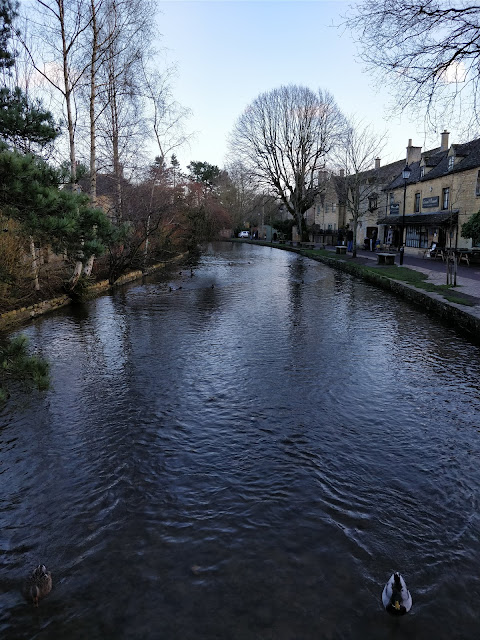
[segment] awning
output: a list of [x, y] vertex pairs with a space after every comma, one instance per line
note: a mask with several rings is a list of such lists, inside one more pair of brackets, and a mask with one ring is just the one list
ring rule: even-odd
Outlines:
[[[458, 220], [458, 210], [447, 212], [442, 211], [420, 214], [406, 214], [404, 218], [405, 225], [418, 224], [429, 225], [456, 224]], [[377, 219], [377, 224], [396, 226], [395, 225], [401, 226], [403, 222], [403, 216], [387, 216], [378, 220]]]

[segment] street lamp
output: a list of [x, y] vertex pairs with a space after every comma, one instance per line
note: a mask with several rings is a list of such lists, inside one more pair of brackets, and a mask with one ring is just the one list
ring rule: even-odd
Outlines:
[[406, 190], [407, 182], [411, 174], [411, 170], [407, 163], [402, 172], [402, 176], [404, 180], [404, 195], [403, 202], [402, 225], [402, 245], [400, 249], [400, 259], [399, 261], [400, 265], [403, 265], [403, 261], [405, 244], [405, 218], [406, 196]]

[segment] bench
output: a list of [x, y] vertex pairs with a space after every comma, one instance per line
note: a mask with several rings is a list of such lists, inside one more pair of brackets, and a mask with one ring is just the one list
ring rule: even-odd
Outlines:
[[457, 249], [457, 253], [458, 263], [459, 265], [461, 261], [465, 261], [469, 266], [470, 264], [470, 254], [469, 250], [465, 249]]
[[346, 255], [347, 250], [347, 246], [343, 245], [339, 245], [341, 246], [335, 246], [336, 254]]
[[395, 263], [395, 254], [391, 253], [377, 253], [377, 264], [382, 265], [382, 264], [389, 265], [394, 265]]
[[301, 242], [300, 245], [301, 248], [312, 249], [314, 249], [316, 244], [312, 243]]

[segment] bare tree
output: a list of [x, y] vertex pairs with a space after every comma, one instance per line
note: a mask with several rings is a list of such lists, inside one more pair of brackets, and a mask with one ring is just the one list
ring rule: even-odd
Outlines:
[[152, 54], [150, 47], [153, 38], [152, 17], [155, 12], [152, 0], [106, 0], [107, 18], [104, 25], [109, 34], [107, 51], [100, 72], [101, 76], [99, 98], [101, 116], [98, 121], [99, 135], [104, 164], [109, 167], [115, 182], [115, 215], [119, 221], [123, 216], [122, 191], [123, 169], [130, 160], [138, 155], [140, 145], [145, 136], [145, 121], [142, 97], [142, 66], [144, 58]]
[[378, 72], [383, 83], [388, 78], [394, 89], [396, 105], [402, 110], [413, 103], [417, 109], [420, 102], [425, 108], [426, 122], [434, 125], [437, 118], [453, 117], [458, 106], [457, 116], [463, 116], [463, 123], [479, 125], [478, 101], [480, 86], [480, 5], [462, 0], [453, 3], [446, 0], [425, 0], [418, 2], [395, 0], [365, 0], [351, 7], [352, 13], [346, 18], [345, 25], [356, 33], [361, 57], [367, 64], [369, 69]]
[[172, 78], [175, 72], [175, 67], [170, 67], [161, 72], [157, 70], [150, 70], [144, 58], [142, 66], [143, 76], [143, 93], [147, 101], [148, 121], [153, 130], [160, 158], [164, 160], [176, 149], [188, 143], [194, 134], [185, 132], [185, 123], [191, 114], [191, 110], [181, 106], [173, 97], [172, 90]]
[[386, 143], [386, 134], [377, 134], [371, 125], [351, 117], [341, 146], [336, 155], [336, 162], [339, 168], [344, 170], [345, 174], [344, 196], [347, 211], [352, 221], [353, 239], [353, 256], [356, 257], [356, 239], [358, 222], [366, 211], [369, 198], [378, 187], [376, 183], [374, 171], [370, 171], [375, 164], [375, 158], [379, 157]]
[[257, 179], [260, 184], [273, 190], [296, 220], [300, 238], [306, 232], [304, 214], [312, 205], [318, 192], [318, 171], [324, 167], [327, 156], [338, 142], [343, 131], [344, 119], [331, 94], [320, 90], [315, 92], [304, 86], [288, 85], [259, 95], [245, 110], [236, 123], [230, 141], [231, 151]]
[[76, 182], [76, 149], [75, 144], [76, 122], [76, 114], [75, 93], [89, 63], [78, 66], [78, 52], [83, 48], [83, 37], [89, 25], [90, 17], [86, 0], [75, 0], [67, 3], [62, 0], [36, 0], [35, 6], [36, 12], [29, 16], [29, 22], [32, 28], [32, 35], [40, 45], [42, 55], [38, 55], [24, 39], [23, 44], [34, 68], [60, 96], [66, 111], [66, 117], [68, 132], [71, 179], [72, 183]]

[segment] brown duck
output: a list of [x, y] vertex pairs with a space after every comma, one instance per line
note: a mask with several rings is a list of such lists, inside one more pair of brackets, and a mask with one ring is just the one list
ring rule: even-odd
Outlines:
[[52, 580], [51, 573], [46, 569], [45, 565], [38, 565], [27, 578], [23, 586], [22, 592], [26, 600], [30, 602], [33, 602], [34, 606], [38, 607], [39, 600], [49, 594], [52, 588]]

